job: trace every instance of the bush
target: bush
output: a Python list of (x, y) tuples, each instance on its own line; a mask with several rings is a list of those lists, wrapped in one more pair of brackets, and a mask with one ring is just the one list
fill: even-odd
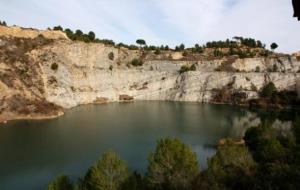
[(190, 67), (190, 71), (196, 71), (196, 65), (194, 64)]
[(59, 31), (63, 31), (63, 28), (60, 26), (56, 26), (52, 28), (54, 29), (53, 30)]
[(146, 179), (149, 186), (157, 189), (179, 189), (183, 190), (187, 189), (191, 189), (191, 183), (199, 173), (199, 167), (196, 155), (189, 146), (187, 146), (177, 139), (167, 139), (169, 138), (158, 141), (155, 152), (150, 154), (149, 159), (149, 164), (148, 169), (146, 175)]
[(51, 65), (51, 69), (55, 71), (58, 70), (58, 64), (56, 63), (52, 63)]
[(68, 28), (64, 30), (66, 31), (63, 32), (65, 32), (69, 39), (74, 40), (74, 34), (72, 30)]
[(277, 72), (278, 71), (278, 67), (275, 63), (273, 66), (273, 72)]
[(187, 57), (188, 56), (188, 52), (186, 51), (185, 50), (182, 54), (182, 56)]
[(0, 20), (0, 26), (7, 26), (7, 23), (5, 21), (1, 22)]
[(160, 49), (156, 49), (154, 53), (154, 54), (158, 55), (162, 53), (161, 52)]
[(184, 73), (189, 71), (189, 67), (187, 66), (182, 66), (179, 71), (180, 74)]
[(190, 71), (196, 71), (196, 65), (194, 64), (190, 66), (185, 65), (180, 68), (179, 72), (180, 74)]
[(143, 61), (139, 59), (136, 58), (131, 61), (131, 65), (136, 66), (134, 67), (141, 66), (143, 65)]
[(103, 154), (101, 159), (100, 160), (96, 162), (96, 164), (89, 169), (84, 179), (84, 186), (85, 186), (87, 190), (119, 190), (124, 182), (127, 180), (130, 174), (126, 164), (119, 157), (116, 153), (110, 151)]
[(274, 83), (273, 82), (269, 82), (268, 84), (264, 86), (260, 94), (262, 98), (263, 97), (266, 98), (270, 98), (275, 94), (277, 93), (277, 89)]
[(217, 50), (214, 50), (213, 54), (215, 58), (216, 57), (223, 57), (224, 55), (221, 51)]
[(108, 58), (112, 61), (114, 60), (114, 54), (115, 53), (111, 52), (108, 54)]
[(203, 53), (203, 48), (198, 45), (200, 44), (195, 44), (195, 46), (196, 47), (192, 48), (192, 52), (195, 53)]

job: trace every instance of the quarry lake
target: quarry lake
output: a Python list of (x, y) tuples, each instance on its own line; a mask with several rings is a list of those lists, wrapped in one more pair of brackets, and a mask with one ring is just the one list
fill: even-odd
[(288, 113), (278, 113), (251, 111), (245, 108), (223, 105), (214, 105), (193, 103), (157, 102), (152, 102), (117, 103), (101, 105), (90, 105), (78, 107), (67, 111), (65, 115), (56, 119), (36, 121), (20, 120), (0, 125), (0, 190), (37, 190), (44, 189), (49, 181), (60, 174), (70, 175), (73, 180), (79, 178), (100, 156), (104, 151), (112, 150), (120, 154), (121, 158), (127, 162), (131, 170), (136, 170), (140, 172), (145, 172), (147, 168), (147, 158), (150, 152), (154, 150), (157, 140), (166, 137), (175, 137), (190, 145), (197, 154), (202, 169), (206, 168), (206, 160), (215, 153), (215, 146), (221, 138), (231, 137), (236, 138), (243, 136), (248, 127), (256, 126), (265, 119), (272, 119), (274, 127), (280, 127), (285, 131), (290, 125), (295, 111)]

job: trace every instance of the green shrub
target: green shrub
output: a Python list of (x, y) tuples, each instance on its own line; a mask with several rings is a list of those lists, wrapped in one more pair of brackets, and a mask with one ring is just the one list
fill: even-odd
[(203, 48), (198, 45), (200, 44), (195, 44), (195, 46), (196, 47), (192, 48), (192, 52), (195, 53), (203, 53)]
[(269, 82), (268, 84), (264, 86), (260, 94), (262, 98), (263, 97), (266, 98), (270, 98), (274, 95), (272, 94), (275, 94), (277, 93), (277, 89), (274, 83), (273, 82)]
[(108, 58), (112, 61), (114, 60), (114, 54), (115, 53), (111, 52), (108, 54)]
[(184, 73), (189, 71), (189, 67), (185, 65), (186, 66), (182, 66), (179, 71), (180, 74)]
[(158, 55), (162, 53), (161, 52), (160, 49), (156, 49), (154, 53), (154, 54)]
[(213, 54), (215, 58), (216, 57), (223, 57), (224, 56), (223, 52), (218, 50), (214, 50)]
[(60, 26), (56, 26), (52, 28), (54, 29), (52, 30), (63, 31), (63, 28)]
[(0, 20), (0, 26), (7, 26), (7, 23), (5, 21), (1, 22)]
[(187, 57), (188, 56), (188, 52), (186, 51), (185, 50), (182, 54), (182, 56)]
[(58, 70), (58, 64), (56, 63), (52, 63), (51, 65), (51, 69), (55, 71)]
[(194, 63), (192, 66), (191, 64), (190, 71), (196, 71), (196, 65)]
[(131, 65), (136, 66), (134, 67), (142, 66), (143, 65), (143, 61), (139, 59), (136, 58), (131, 61)]
[(190, 71), (196, 71), (196, 65), (194, 64), (190, 66), (185, 65), (180, 68), (179, 72), (180, 74)]
[(255, 70), (255, 72), (260, 72), (260, 67), (258, 65)]

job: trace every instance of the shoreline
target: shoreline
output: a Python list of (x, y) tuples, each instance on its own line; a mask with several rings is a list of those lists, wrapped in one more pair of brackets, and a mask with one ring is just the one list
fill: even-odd
[(95, 102), (83, 104), (80, 104), (71, 108), (66, 108), (57, 112), (56, 114), (42, 115), (38, 114), (34, 115), (18, 115), (14, 113), (9, 112), (2, 115), (0, 115), (0, 125), (5, 124), (11, 121), (22, 120), (48, 120), (58, 118), (64, 115), (68, 110), (76, 108), (81, 106), (92, 105), (101, 105), (115, 103), (121, 103), (119, 104), (127, 103), (131, 103), (145, 101), (152, 102), (150, 101), (167, 102), (190, 103), (204, 104), (219, 105), (225, 105), (237, 107), (244, 108), (251, 110), (257, 110), (276, 111), (293, 110), (298, 109), (294, 106), (289, 105), (282, 107), (278, 108), (274, 107), (268, 107), (250, 106), (247, 104), (234, 104), (230, 103), (214, 102), (205, 102), (189, 101), (185, 101), (155, 100), (134, 100), (132, 101), (115, 101), (99, 102)]
[(0, 116), (0, 125), (2, 124), (6, 124), (11, 121), (24, 120), (48, 120), (57, 118), (63, 116), (65, 113), (65, 111), (59, 111), (58, 113), (54, 115), (55, 114), (47, 115), (30, 115), (24, 116), (26, 115), (20, 115), (12, 114), (9, 116)]

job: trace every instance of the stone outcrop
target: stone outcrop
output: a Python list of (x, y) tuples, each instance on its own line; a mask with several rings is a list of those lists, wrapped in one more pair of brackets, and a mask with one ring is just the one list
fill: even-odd
[[(42, 114), (59, 115), (63, 108), (71, 108), (83, 104), (102, 102), (126, 101), (131, 100), (162, 100), (230, 103), (246, 101), (258, 97), (258, 93), (265, 84), (272, 81), (278, 89), (295, 91), (300, 89), (300, 60), (295, 56), (284, 55), (258, 58), (240, 59), (233, 57), (211, 60), (180, 60), (178, 53), (171, 53), (168, 60), (148, 58), (143, 52), (108, 46), (98, 43), (73, 42), (67, 39), (62, 32), (51, 31), (31, 33), (27, 31), (15, 32), (14, 28), (9, 33), (0, 26), (0, 120), (9, 119), (6, 114), (25, 116)], [(195, 65), (196, 70), (179, 74), (180, 67)], [(143, 58), (144, 65), (135, 67), (129, 63), (135, 58)]]

